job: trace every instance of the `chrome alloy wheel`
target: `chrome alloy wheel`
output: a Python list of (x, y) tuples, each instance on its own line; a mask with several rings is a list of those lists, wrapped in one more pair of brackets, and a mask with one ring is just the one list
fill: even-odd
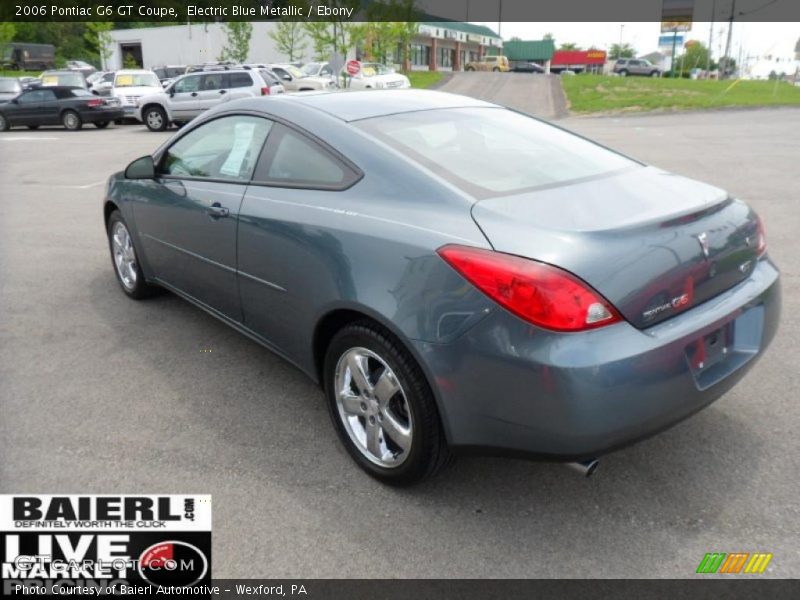
[(127, 290), (134, 290), (137, 280), (137, 270), (136, 257), (131, 238), (126, 226), (121, 222), (117, 221), (113, 226), (112, 235), (112, 242), (114, 261), (119, 278)]
[(163, 126), (164, 122), (164, 118), (159, 110), (149, 110), (146, 117), (148, 127), (149, 126), (152, 129), (159, 129)]
[(65, 115), (64, 120), (64, 124), (66, 128), (72, 130), (77, 128), (79, 124), (79, 119), (77, 115), (71, 112), (70, 112)]
[(413, 428), (411, 413), (405, 393), (394, 372), (380, 356), (362, 346), (348, 349), (340, 358), (335, 371), (336, 400), (339, 416), (349, 437), (362, 454), (371, 462), (385, 468), (398, 467), (407, 459), (412, 446)]

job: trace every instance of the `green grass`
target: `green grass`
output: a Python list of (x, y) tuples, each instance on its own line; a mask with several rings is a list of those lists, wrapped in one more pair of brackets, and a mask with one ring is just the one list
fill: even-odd
[(713, 108), (725, 106), (759, 106), (800, 105), (800, 88), (785, 82), (767, 81), (727, 81), (632, 77), (628, 78), (593, 75), (578, 75), (571, 77), (561, 77), (562, 83), (572, 111), (578, 113), (609, 112), (629, 112), (655, 110), (676, 110)]
[(409, 78), (412, 88), (428, 88), (441, 80), (443, 76), (443, 72), (433, 71), (412, 71), (404, 74)]
[(5, 77), (23, 77), (27, 76), (34, 77), (38, 77), (43, 71), (20, 71), (4, 70), (0, 70), (0, 76)]

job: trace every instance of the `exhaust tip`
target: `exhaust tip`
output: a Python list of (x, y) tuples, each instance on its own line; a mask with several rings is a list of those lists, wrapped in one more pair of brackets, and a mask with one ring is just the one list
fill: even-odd
[(595, 472), (599, 465), (599, 459), (591, 459), (584, 461), (566, 463), (566, 466), (579, 473), (586, 478), (590, 477)]

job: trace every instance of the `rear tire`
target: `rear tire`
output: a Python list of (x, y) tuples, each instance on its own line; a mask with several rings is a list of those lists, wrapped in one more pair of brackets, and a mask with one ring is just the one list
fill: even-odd
[(104, 129), (108, 127), (109, 123), (109, 121), (99, 121), (101, 122), (96, 122), (95, 121), (94, 126), (99, 129)]
[(119, 210), (114, 210), (109, 217), (107, 225), (107, 232), (112, 263), (117, 280), (124, 293), (129, 297), (138, 300), (153, 296), (162, 290), (146, 282), (139, 262), (138, 255), (126, 223)]
[(32, 130), (36, 130), (39, 129), (40, 126), (38, 125), (27, 125), (28, 129)]
[(7, 131), (10, 129), (10, 125), (7, 119), (4, 115), (0, 114), (0, 131)]
[(144, 123), (150, 131), (159, 132), (166, 130), (169, 124), (164, 109), (158, 106), (152, 106), (146, 108), (142, 115)]
[(501, 70), (497, 67), (495, 67), (491, 70), (494, 72), (498, 72)]
[(652, 72), (651, 72), (650, 76), (653, 78), (659, 77), (659, 73), (658, 71), (654, 71)]
[(629, 73), (625, 70), (621, 70), (620, 72), (619, 70), (619, 76), (622, 77), (626, 77), (628, 74)]
[(82, 120), (78, 113), (72, 110), (66, 110), (62, 115), (61, 120), (62, 124), (67, 130), (72, 131), (76, 131), (81, 129), (83, 124)]
[(388, 331), (368, 319), (347, 325), (333, 337), (326, 352), (323, 375), (330, 416), (339, 437), (354, 461), (371, 476), (386, 484), (401, 486), (413, 484), (436, 473), (451, 462), (452, 456), (446, 442), (433, 393), (418, 363), (398, 339)]
[(114, 121), (115, 125), (123, 125), (124, 123), (124, 119), (115, 119)]

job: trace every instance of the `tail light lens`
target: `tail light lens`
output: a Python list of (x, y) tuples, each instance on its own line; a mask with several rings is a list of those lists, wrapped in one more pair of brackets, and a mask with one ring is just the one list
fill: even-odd
[(104, 100), (100, 99), (92, 99), (87, 101), (87, 106), (91, 108), (92, 108), (104, 105)]
[(621, 316), (611, 304), (585, 283), (570, 273), (544, 263), (488, 250), (456, 245), (448, 245), (438, 249), (438, 254), (460, 274), (493, 300), (527, 322), (551, 330), (572, 332), (593, 329), (621, 321)]
[(268, 87), (262, 87), (261, 90), (261, 94), (262, 96), (266, 96), (270, 95), (270, 88)]
[(765, 254), (766, 254), (767, 248), (765, 229), (763, 222), (760, 216), (757, 216), (757, 255), (759, 258)]

